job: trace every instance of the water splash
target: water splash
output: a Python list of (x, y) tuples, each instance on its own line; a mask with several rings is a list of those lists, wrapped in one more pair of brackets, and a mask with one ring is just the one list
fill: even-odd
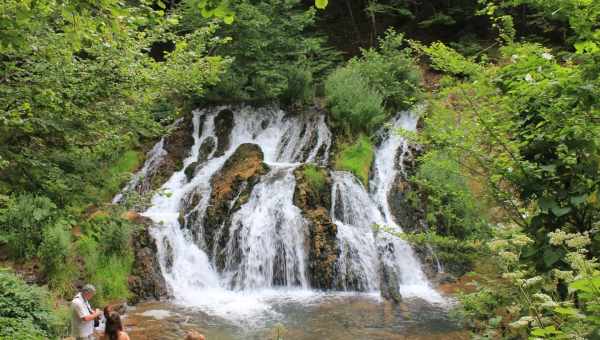
[(431, 302), (443, 302), (441, 295), (431, 287), (413, 250), (407, 242), (392, 234), (401, 233), (403, 229), (395, 222), (389, 203), (388, 196), (398, 176), (407, 176), (404, 168), (405, 158), (410, 156), (410, 150), (408, 141), (394, 130), (402, 129), (415, 132), (418, 119), (418, 112), (408, 111), (398, 114), (391, 124), (391, 132), (387, 133), (380, 145), (376, 149), (370, 185), (370, 195), (381, 212), (383, 220), (380, 224), (387, 227), (378, 233), (378, 244), (383, 264), (392, 271), (400, 285), (400, 292), (403, 297), (418, 297)]

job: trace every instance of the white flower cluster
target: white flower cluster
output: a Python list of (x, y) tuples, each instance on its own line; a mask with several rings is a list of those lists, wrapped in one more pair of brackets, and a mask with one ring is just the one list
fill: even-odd
[(555, 278), (559, 280), (563, 280), (567, 282), (570, 282), (574, 280), (574, 275), (572, 271), (564, 271), (556, 269), (553, 269), (552, 273), (554, 277)]
[(557, 229), (556, 231), (549, 233), (549, 241), (551, 245), (559, 246), (564, 244), (568, 247), (572, 249), (582, 249), (591, 244), (591, 240), (589, 236), (589, 232), (579, 233), (567, 233), (561, 230)]
[(520, 319), (509, 324), (509, 327), (515, 329), (523, 328), (529, 326), (529, 325), (533, 320), (534, 322), (534, 318), (530, 316), (524, 316), (520, 318)]
[(523, 285), (526, 287), (531, 287), (543, 281), (543, 278), (540, 276), (534, 276), (534, 277), (524, 280)]
[(533, 240), (524, 234), (518, 234), (514, 236), (511, 241), (514, 245), (521, 247), (525, 246), (525, 245), (533, 243)]
[(554, 59), (554, 56), (551, 54), (547, 52), (543, 52), (545, 53), (541, 53), (543, 54), (541, 55), (543, 59), (550, 60)]
[(518, 260), (518, 255), (512, 252), (506, 251), (502, 251), (497, 254), (505, 261), (511, 263), (517, 262)]
[(559, 306), (559, 304), (552, 299), (549, 295), (542, 293), (536, 293), (531, 296), (537, 301), (540, 302), (540, 306), (547, 308), (551, 308)]

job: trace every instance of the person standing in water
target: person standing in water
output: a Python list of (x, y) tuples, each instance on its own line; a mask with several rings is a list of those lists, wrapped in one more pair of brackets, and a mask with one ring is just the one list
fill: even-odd
[(101, 316), (102, 312), (97, 308), (94, 312), (89, 303), (96, 291), (93, 285), (87, 283), (82, 289), (74, 298), (71, 303), (72, 315), (71, 327), (72, 334), (76, 340), (94, 340), (94, 320)]

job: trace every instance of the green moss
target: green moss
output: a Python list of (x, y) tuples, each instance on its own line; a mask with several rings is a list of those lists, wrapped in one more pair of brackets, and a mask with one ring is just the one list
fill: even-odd
[(339, 146), (339, 151), (334, 163), (336, 170), (347, 171), (351, 172), (360, 179), (365, 186), (368, 184), (369, 172), (374, 156), (374, 146), (368, 137), (361, 135), (356, 142), (351, 144), (343, 143)]
[(303, 171), (303, 175), (310, 187), (318, 191), (322, 190), (325, 186), (326, 182), (326, 177), (325, 170), (317, 167), (317, 166), (310, 164), (304, 167)]

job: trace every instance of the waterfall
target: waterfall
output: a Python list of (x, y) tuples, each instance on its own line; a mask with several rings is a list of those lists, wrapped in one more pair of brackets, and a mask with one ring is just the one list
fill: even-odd
[[(292, 172), (294, 167), (275, 168), (265, 176), (259, 184), (255, 187), (249, 200), (232, 218), (232, 233), (239, 232), (242, 254), (242, 262), (238, 274), (234, 281), (234, 288), (242, 289), (268, 287), (275, 283), (281, 286), (309, 288), (306, 276), (304, 245), (306, 222), (302, 216), (300, 209), (294, 206), (292, 202), (295, 184), (295, 178)], [(232, 247), (233, 239), (229, 243), (227, 249), (227, 258), (231, 260), (237, 247)], [(230, 274), (235, 273), (235, 266), (228, 263), (227, 270)]]
[[(223, 106), (197, 110), (192, 113), (192, 128), (193, 144), (179, 170), (173, 173), (151, 200), (151, 205), (143, 214), (155, 222), (150, 232), (157, 242), (159, 264), (173, 299), (178, 303), (199, 308), (227, 318), (245, 318), (257, 311), (269, 311), (271, 306), (264, 301), (285, 291), (286, 297), (313, 295), (308, 276), (308, 243), (310, 223), (293, 203), (296, 186), (295, 169), (306, 163), (328, 166), (332, 137), (322, 113), (291, 115), (275, 107)], [(373, 177), (369, 191), (351, 173), (331, 171), (332, 205), (328, 207), (332, 220), (337, 227), (338, 258), (335, 263), (335, 281), (331, 288), (346, 291), (378, 292), (381, 286), (382, 270), (392, 271), (397, 277), (400, 293), (408, 297), (415, 296), (431, 301), (440, 301), (439, 294), (430, 288), (413, 251), (407, 243), (387, 233), (374, 231), (375, 224), (389, 226), (400, 232), (401, 228), (395, 224), (386, 198), (398, 173), (395, 161), (398, 152), (404, 153), (408, 150), (406, 140), (390, 133), (376, 151)], [(205, 224), (211, 208), (212, 180), (217, 177), (239, 147), (248, 143), (256, 144), (263, 153), (264, 171), (251, 183), (242, 183), (233, 197), (228, 197), (228, 215), (217, 225)], [(161, 140), (148, 155), (146, 164), (125, 189), (135, 188), (145, 176), (155, 168), (165, 153)], [(416, 117), (404, 114), (394, 121), (393, 126), (407, 126), (414, 130)], [(220, 115), (227, 110), (232, 121), (226, 133)], [(207, 238), (224, 242), (206, 242)]]
[(388, 196), (398, 175), (407, 178), (404, 166), (405, 158), (411, 156), (408, 141), (398, 134), (396, 130), (400, 129), (415, 132), (418, 119), (419, 106), (414, 111), (400, 112), (391, 124), (390, 131), (386, 133), (384, 138), (376, 150), (370, 184), (370, 195), (380, 210), (386, 230), (381, 230), (378, 234), (378, 246), (380, 250), (383, 264), (393, 272), (399, 285), (402, 296), (416, 296), (432, 302), (442, 301), (442, 297), (431, 287), (413, 250), (407, 242), (389, 233), (388, 230), (393, 233), (401, 233), (402, 229), (395, 221), (391, 211)]
[(368, 195), (364, 188), (352, 174), (345, 172), (333, 172), (332, 201), (331, 216), (337, 227), (338, 244), (340, 252), (336, 266), (338, 286), (345, 290), (373, 291), (379, 289), (379, 258), (373, 231), (373, 227), (377, 224), (382, 224), (384, 221), (374, 203)]
[(148, 191), (150, 186), (151, 175), (160, 165), (167, 152), (164, 148), (164, 138), (161, 138), (146, 155), (146, 160), (143, 166), (133, 177), (123, 189), (122, 191), (113, 198), (112, 203), (115, 204), (120, 203), (124, 196), (134, 191), (138, 193), (142, 194)]

